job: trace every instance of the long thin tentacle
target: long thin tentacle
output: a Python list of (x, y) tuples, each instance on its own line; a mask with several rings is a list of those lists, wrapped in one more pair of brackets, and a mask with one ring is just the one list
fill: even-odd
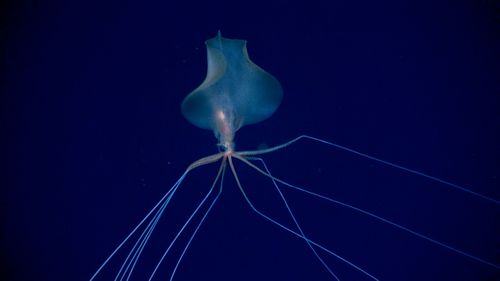
[(169, 204), (171, 199), (175, 192), (175, 189), (168, 197), (161, 206), (150, 221), (136, 242), (127, 256), (116, 276), (115, 281), (121, 276), (120, 280), (122, 280), (127, 276), (125, 280), (129, 280), (132, 273), (138, 260), (142, 253), (147, 243), (159, 220), (163, 214), (165, 209)]
[(219, 160), (223, 157), (224, 153), (218, 153), (197, 160), (190, 164), (188, 167), (175, 183), (148, 213), (134, 228), (111, 253), (106, 259), (99, 267), (89, 280), (89, 281), (93, 281), (100, 273), (103, 269), (115, 255), (123, 246), (138, 230), (150, 217), (161, 206), (166, 207), (168, 204), (170, 199), (181, 184), (185, 178), (188, 173), (197, 168), (201, 166), (209, 164), (215, 162)]
[[(161, 263), (162, 263), (166, 256), (170, 251), (172, 247), (196, 214), (197, 214), (199, 210), (212, 193), (216, 184), (221, 176), (222, 171), (224, 170), (225, 164), (225, 160), (222, 162), (216, 177), (213, 182), (208, 193), (206, 194), (202, 200), (197, 206), (183, 225), (177, 233), (174, 238), (171, 242), (168, 247), (164, 252), (162, 256), (155, 267), (149, 279), (149, 280), (153, 280), (152, 279), (156, 273)], [(189, 241), (185, 248), (185, 250), (188, 245), (189, 247)], [(173, 276), (174, 272), (173, 271), (171, 278), (172, 280)], [(182, 259), (182, 254), (181, 256), (179, 259)]]
[[(378, 281), (378, 279), (363, 269), (341, 256), (335, 253), (324, 246), (308, 238), (303, 236), (295, 231), (287, 227), (258, 210), (252, 203), (249, 199), (244, 190), (240, 182), (233, 164), (231, 157), (228, 157), (229, 163), (232, 173), (235, 178), (236, 182), (246, 201), (252, 209), (254, 211), (260, 216), (278, 226), (302, 239), (306, 240), (310, 243), (326, 252), (344, 262), (359, 271), (366, 275), (372, 279)], [(243, 157), (232, 154), (238, 159), (244, 159)], [(246, 160), (243, 162), (249, 163), (253, 166), (255, 166)], [(279, 180), (276, 181), (280, 182)]]
[[(286, 208), (290, 216), (294, 222), (301, 235), (301, 236), (306, 237), (301, 227), (291, 209), (281, 190), (278, 186), (275, 180), (271, 178), (271, 180), (273, 184), (280, 196), (285, 205)], [(317, 252), (316, 250), (308, 240), (309, 239), (303, 239), (316, 257), (333, 277), (337, 280), (340, 281), (340, 280), (333, 271), (321, 257)], [(264, 167), (265, 171), (269, 174), (271, 175), (271, 173), (268, 167), (263, 159), (258, 157), (249, 157), (248, 160), (253, 160), (260, 161)]]
[(224, 167), (223, 167), (221, 176), (220, 185), (219, 191), (210, 205), (199, 222), (196, 228), (189, 239), (180, 256), (175, 266), (171, 276), (170, 281), (172, 281), (180, 263), (184, 256), (192, 241), (208, 215), (217, 201), (221, 194), (223, 189), (225, 171), (226, 167), (224, 161)]
[(238, 152), (239, 155), (244, 156), (259, 155), (268, 153), (285, 148), (294, 143), (300, 140), (304, 139), (308, 139), (334, 147), (357, 155), (392, 167), (401, 170), (435, 181), (454, 188), (488, 201), (497, 205), (500, 205), (500, 201), (491, 197), (475, 192), (470, 189), (422, 172), (409, 168), (375, 157), (369, 155), (347, 147), (331, 142), (318, 138), (307, 135), (301, 135), (285, 143), (270, 148), (258, 150), (248, 151), (244, 151)]
[(236, 154), (232, 155), (238, 159), (244, 162), (248, 165), (264, 175), (286, 186), (290, 187), (294, 189), (314, 196), (331, 202), (348, 208), (361, 213), (369, 216), (376, 219), (412, 234), (435, 244), (472, 259), (500, 270), (500, 265), (498, 265), (463, 251), (431, 238), (425, 235), (415, 231), (370, 212), (334, 199), (330, 198), (326, 196), (315, 193), (308, 190), (291, 184), (273, 176), (267, 173), (247, 160), (243, 157)]
[(89, 281), (93, 281), (99, 274), (106, 265), (122, 247), (130, 238), (144, 223), (159, 206), (164, 203), (165, 200), (169, 197), (171, 193), (174, 193), (176, 189), (177, 189), (184, 179), (188, 172), (189, 171), (185, 171), (181, 177), (177, 181), (166, 193), (150, 211), (136, 226), (125, 238), (113, 251), (100, 266), (92, 276)]

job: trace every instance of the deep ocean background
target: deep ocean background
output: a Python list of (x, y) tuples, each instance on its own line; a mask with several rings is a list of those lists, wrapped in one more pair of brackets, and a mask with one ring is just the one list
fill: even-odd
[[(12, 1), (2, 7), (1, 154), (2, 165), (1, 192), (0, 281), (88, 280), (108, 255), (172, 185), (191, 161), (218, 151), (213, 133), (196, 128), (181, 117), (180, 101), (204, 79), (206, 68), (205, 42), (220, 30), (225, 37), (245, 39), (251, 60), (277, 77), (284, 89), (284, 102), (270, 120), (240, 129), (236, 137), (237, 149), (252, 149), (279, 144), (304, 133), (319, 137), (450, 181), (499, 200), (500, 143), (499, 6), (492, 1), (244, 1)], [(275, 176), (371, 212), (494, 263), (500, 264), (500, 208), (489, 202), (451, 188), (326, 146), (304, 141), (264, 157)], [(306, 234), (381, 280), (500, 280), (500, 270), (460, 255), (356, 212), (289, 189), (282, 188)], [(333, 280), (303, 242), (258, 216), (247, 206), (230, 175), (226, 177), (223, 195), (198, 234), (182, 262), (174, 280)], [(193, 172), (178, 192), (131, 279), (145, 280), (178, 225), (207, 192), (218, 168), (214, 165)], [(291, 224), (270, 182), (250, 169), (238, 164), (242, 183), (258, 207), (287, 225)], [(341, 280), (372, 280), (339, 260), (321, 254)], [(167, 280), (184, 238), (164, 264), (155, 280)], [(122, 251), (105, 269), (99, 280), (112, 280), (126, 251)]]

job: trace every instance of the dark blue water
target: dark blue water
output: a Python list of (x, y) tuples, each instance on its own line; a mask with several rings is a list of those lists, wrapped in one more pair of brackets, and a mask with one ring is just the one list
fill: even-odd
[[(164, 3), (160, 1), (55, 1), (48, 3), (29, 1), (7, 5), (2, 18), (2, 81), (1, 112), (3, 176), (1, 186), (1, 280), (88, 280), (108, 255), (175, 182), (190, 162), (217, 151), (214, 133), (198, 129), (182, 118), (180, 101), (203, 80), (206, 71), (205, 40), (214, 36), (219, 28), (225, 37), (246, 39), (251, 60), (273, 74), (282, 84), (285, 97), (279, 110), (267, 121), (240, 129), (235, 139), (238, 150), (280, 144), (305, 132), (470, 188), (474, 191), (498, 199), (499, 160), (499, 26), (494, 4), (483, 1), (473, 3), (434, 1), (416, 3), (365, 1), (349, 1), (294, 4), (284, 0), (271, 3), (246, 2)], [(301, 142), (265, 158), (273, 173), (284, 180), (371, 212), (495, 264), (499, 264), (499, 207), (461, 191), (312, 142)], [(283, 191), (307, 235), (381, 280), (500, 280), (500, 270), (456, 253), (354, 211), (283, 187)], [(231, 175), (226, 175), (224, 192), (184, 257), (174, 280), (334, 280), (301, 240), (258, 216), (245, 202)], [(218, 167), (214, 165), (191, 173), (169, 207), (138, 264), (131, 280), (145, 280), (181, 223), (208, 191)], [(268, 180), (242, 165), (237, 166), (243, 186), (256, 205), (267, 214), (291, 227), (291, 222), (275, 190)], [(372, 280), (338, 259), (318, 251), (341, 280)], [(154, 279), (166, 281), (188, 236), (183, 236)], [(100, 280), (109, 280), (130, 248), (130, 243), (104, 270)]]

